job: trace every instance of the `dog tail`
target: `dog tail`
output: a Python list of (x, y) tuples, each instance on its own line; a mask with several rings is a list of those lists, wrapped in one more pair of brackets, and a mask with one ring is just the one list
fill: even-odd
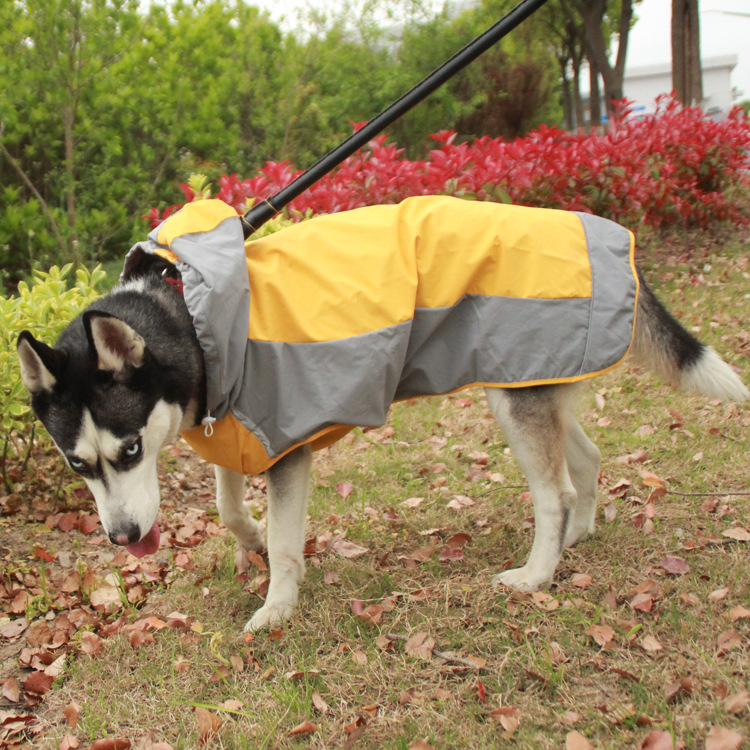
[(750, 392), (730, 366), (709, 346), (703, 344), (690, 334), (665, 308), (654, 295), (639, 272), (640, 291), (633, 342), (631, 348), (631, 355), (637, 363), (643, 365), (677, 388), (702, 394), (710, 398), (740, 402), (750, 397)]

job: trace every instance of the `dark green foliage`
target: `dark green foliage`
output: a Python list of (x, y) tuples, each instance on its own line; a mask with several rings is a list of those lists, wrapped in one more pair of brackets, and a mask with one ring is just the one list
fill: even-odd
[[(508, 9), (501, 3), (468, 11), (453, 21), (444, 16), (392, 26), (373, 19), (369, 9), (318, 18), (304, 33), (285, 35), (269, 17), (243, 0), (200, 0), (142, 7), (136, 0), (30, 0), (0, 3), (0, 217), (1, 282), (10, 288), (36, 268), (73, 261), (100, 262), (121, 254), (148, 231), (141, 215), (153, 204), (162, 208), (181, 200), (175, 184), (197, 171), (215, 180), (221, 173), (250, 175), (267, 161), (289, 159), (304, 169), (351, 132), (351, 122), (370, 119)], [(449, 128), (509, 95), (489, 89), (498, 82), (478, 68), (435, 94), (393, 127), (392, 134), (411, 156), (423, 156), (430, 143), (427, 134)], [(527, 54), (527, 44), (503, 45), (503, 56), (486, 64), (514, 65)], [(543, 69), (551, 58), (534, 48), (532, 63)], [(471, 127), (485, 127), (481, 117)], [(539, 112), (527, 120), (535, 126)]]

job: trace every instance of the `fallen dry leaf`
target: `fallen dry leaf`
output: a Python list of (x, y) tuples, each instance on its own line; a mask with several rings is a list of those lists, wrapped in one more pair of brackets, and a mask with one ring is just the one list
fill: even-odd
[(308, 734), (316, 731), (319, 729), (318, 725), (311, 721), (307, 720), (298, 725), (287, 733), (291, 736), (304, 734)]
[(602, 648), (608, 648), (612, 646), (615, 635), (615, 631), (608, 626), (600, 625), (593, 625), (585, 632)]
[(339, 539), (332, 543), (329, 548), (337, 554), (347, 559), (356, 559), (370, 552), (370, 550), (347, 540)]
[(133, 649), (139, 648), (145, 644), (151, 644), (155, 643), (155, 639), (152, 633), (142, 630), (134, 630), (129, 633), (128, 637), (130, 644)]
[(631, 482), (624, 478), (622, 478), (609, 488), (609, 494), (615, 497), (623, 497), (627, 492), (631, 486)]
[(707, 734), (705, 745), (705, 750), (737, 750), (743, 744), (744, 736), (735, 731), (720, 727), (712, 726)]
[(137, 745), (137, 750), (174, 750), (172, 746), (164, 742), (158, 742), (154, 743), (148, 735), (140, 740)]
[(39, 695), (44, 695), (50, 689), (54, 679), (53, 677), (42, 672), (33, 672), (23, 683), (23, 689), (27, 692)]
[(11, 702), (18, 702), (20, 697), (20, 687), (15, 677), (10, 676), (4, 681), (2, 689), (2, 695)]
[(83, 513), (78, 523), (78, 529), (85, 535), (89, 535), (98, 528), (98, 522), (97, 518)]
[(594, 746), (589, 741), (586, 737), (577, 731), (573, 730), (566, 735), (565, 746), (565, 750), (594, 750)]
[(87, 750), (129, 750), (131, 743), (125, 740), (119, 740), (115, 738), (105, 738), (96, 741), (87, 748)]
[(355, 650), (351, 652), (352, 659), (361, 666), (365, 666), (368, 662), (368, 658), (365, 652), (359, 649), (355, 649)]
[(667, 556), (659, 562), (659, 566), (665, 569), (669, 573), (673, 575), (683, 575), (688, 572), (689, 572), (690, 568), (689, 564), (681, 558), (671, 556)]
[(729, 630), (725, 631), (718, 636), (717, 643), (718, 643), (717, 656), (721, 656), (733, 650), (742, 646), (742, 639), (738, 632), (734, 628)]
[(196, 707), (196, 717), (198, 725), (200, 742), (206, 743), (212, 736), (218, 732), (222, 724), (221, 718), (201, 707)]
[(330, 712), (330, 708), (326, 702), (318, 692), (313, 692), (311, 699), (312, 704), (316, 710), (320, 713), (325, 715)]
[(578, 588), (585, 589), (593, 585), (593, 579), (590, 575), (583, 573), (575, 573), (571, 578), (571, 584)]
[(552, 641), (549, 645), (548, 654), (551, 664), (557, 664), (565, 663), (570, 660), (565, 654), (559, 643)]
[(412, 497), (405, 500), (400, 504), (408, 508), (415, 508), (424, 503), (425, 499), (424, 497)]
[(617, 515), (617, 508), (611, 500), (603, 504), (603, 510), (606, 523), (612, 523), (616, 519)]
[(247, 558), (250, 563), (258, 570), (263, 572), (268, 570), (268, 567), (264, 559), (256, 552), (248, 549), (247, 554)]
[(103, 643), (101, 638), (93, 632), (87, 631), (81, 635), (81, 646), (80, 648), (81, 652), (90, 656), (97, 656), (103, 649)]
[(434, 750), (433, 746), (429, 744), (426, 740), (421, 739), (417, 739), (412, 742), (409, 746), (409, 750)]
[(101, 609), (111, 605), (121, 606), (121, 602), (119, 590), (113, 586), (104, 586), (90, 592), (90, 604), (96, 609)]
[(506, 706), (497, 708), (490, 712), (489, 716), (491, 720), (499, 721), (504, 730), (506, 738), (511, 736), (518, 728), (521, 722), (521, 713), (519, 709), (513, 706)]
[(13, 640), (13, 638), (17, 638), (25, 630), (29, 627), (29, 624), (24, 617), (19, 617), (18, 619), (12, 620), (4, 625), (0, 626), (0, 636), (9, 640)]
[(745, 619), (750, 618), (750, 610), (742, 606), (738, 605), (739, 606), (732, 607), (730, 611), (730, 618), (733, 623), (741, 619)]
[(641, 640), (639, 645), (646, 651), (652, 653), (663, 649), (663, 647), (659, 641), (653, 636), (647, 633)]
[(358, 599), (353, 599), (352, 608), (354, 614), (365, 622), (369, 622), (377, 626), (379, 626), (382, 622), (382, 617), (385, 610), (383, 606), (375, 604), (364, 607), (363, 602)]
[(221, 708), (231, 711), (235, 712), (240, 711), (246, 706), (242, 701), (235, 699), (228, 699), (219, 704)]
[(42, 619), (36, 620), (30, 624), (26, 633), (26, 641), (30, 646), (35, 647), (45, 645), (51, 642), (52, 634), (48, 624)]
[(72, 702), (63, 708), (63, 713), (66, 719), (68, 726), (72, 729), (76, 729), (81, 708), (77, 703)]
[(477, 679), (475, 686), (476, 691), (479, 702), (484, 703), (486, 702), (486, 692), (483, 684), (480, 679)]
[(722, 536), (739, 541), (750, 541), (750, 532), (742, 527), (735, 527), (729, 529), (722, 532)]
[(643, 482), (646, 486), (653, 487), (664, 487), (665, 483), (662, 479), (652, 472), (642, 468), (639, 472), (641, 476)]
[(737, 715), (742, 714), (750, 705), (750, 693), (747, 691), (742, 691), (728, 696), (724, 701), (724, 708), (729, 713)]
[(654, 604), (654, 596), (644, 593), (638, 593), (629, 602), (630, 606), (634, 609), (648, 613), (651, 612)]
[(665, 690), (665, 697), (668, 702), (679, 696), (692, 696), (699, 684), (697, 680), (691, 676), (687, 676), (668, 685)]
[(430, 637), (428, 633), (424, 632), (419, 632), (410, 637), (404, 644), (404, 649), (407, 654), (429, 661), (432, 657), (432, 653), (436, 643), (434, 639)]
[(461, 548), (447, 546), (441, 550), (438, 556), (438, 560), (441, 562), (459, 562), (464, 560), (464, 554)]
[(577, 712), (571, 710), (567, 710), (559, 717), (558, 721), (565, 726), (572, 726), (579, 721), (581, 717)]
[(447, 503), (446, 507), (456, 511), (461, 511), (468, 507), (474, 506), (475, 502), (472, 498), (464, 495), (458, 495), (451, 500)]
[(670, 732), (653, 730), (642, 741), (640, 745), (641, 750), (678, 750), (684, 748), (684, 744), (678, 740), (674, 743)]
[(471, 537), (468, 533), (460, 532), (453, 535), (445, 541), (446, 547), (455, 548), (462, 548), (471, 541)]
[(342, 482), (336, 484), (336, 492), (344, 499), (348, 498), (354, 488), (352, 484), (348, 482)]

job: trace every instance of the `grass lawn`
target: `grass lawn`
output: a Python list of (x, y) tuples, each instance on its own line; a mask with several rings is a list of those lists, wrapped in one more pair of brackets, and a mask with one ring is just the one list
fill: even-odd
[[(29, 710), (37, 718), (34, 748), (86, 747), (105, 738), (129, 741), (134, 748), (474, 748), (730, 748), (750, 739), (750, 586), (747, 575), (750, 532), (750, 409), (672, 392), (645, 373), (625, 366), (589, 384), (580, 406), (581, 422), (603, 453), (596, 534), (564, 554), (551, 590), (529, 595), (491, 588), (492, 575), (525, 562), (533, 532), (532, 508), (525, 481), (494, 424), (480, 390), (395, 405), (385, 428), (354, 432), (337, 445), (317, 454), (308, 528), (307, 569), (297, 614), (279, 630), (246, 636), (242, 631), (268, 583), (263, 557), (240, 555), (210, 509), (211, 485), (184, 445), (167, 453), (164, 472), (165, 510), (177, 531), (193, 524), (182, 545), (159, 551), (160, 576), (73, 531), (45, 534), (45, 548), (58, 555), (50, 564), (49, 587), (64, 577), (53, 572), (68, 537), (79, 539), (62, 560), (83, 575), (95, 552), (100, 578), (81, 594), (82, 607), (121, 625), (108, 637), (95, 620), (77, 630), (65, 647), (42, 646), (54, 655), (73, 650), (50, 690)], [(719, 254), (704, 252), (696, 263), (671, 256), (646, 265), (646, 276), (669, 309), (750, 378), (750, 245), (736, 244)], [(34, 523), (3, 519), (3, 535), (31, 535), (17, 566), (39, 581), (40, 560), (32, 555)], [(247, 499), (259, 518), (264, 515), (264, 483), (257, 477), (249, 483)], [(34, 613), (52, 628), (62, 612), (53, 605)], [(0, 712), (20, 711), (21, 701), (0, 703)], [(92, 593), (108, 587), (119, 594), (106, 601)]]

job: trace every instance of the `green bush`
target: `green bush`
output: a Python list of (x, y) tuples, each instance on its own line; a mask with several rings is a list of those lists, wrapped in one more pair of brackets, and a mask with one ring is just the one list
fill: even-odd
[(34, 441), (34, 422), (26, 390), (21, 380), (16, 350), (17, 337), (22, 330), (27, 330), (44, 342), (52, 344), (70, 321), (89, 304), (97, 298), (106, 275), (99, 265), (91, 271), (81, 268), (76, 270), (74, 284), (72, 280), (73, 264), (67, 264), (63, 268), (53, 267), (47, 272), (35, 271), (32, 284), (20, 281), (17, 294), (7, 297), (0, 297), (0, 442), (3, 476), (7, 488), (10, 484), (6, 464), (7, 457), (28, 456)]
[[(9, 186), (0, 189), (0, 252), (3, 258), (3, 264), (0, 270), (0, 289), (11, 286), (20, 278), (28, 274), (34, 266), (48, 267), (56, 263), (62, 255), (63, 250), (49, 228), (49, 223), (35, 198), (24, 199), (20, 188)], [(57, 219), (59, 226), (64, 227), (63, 217), (58, 209), (50, 209)]]

